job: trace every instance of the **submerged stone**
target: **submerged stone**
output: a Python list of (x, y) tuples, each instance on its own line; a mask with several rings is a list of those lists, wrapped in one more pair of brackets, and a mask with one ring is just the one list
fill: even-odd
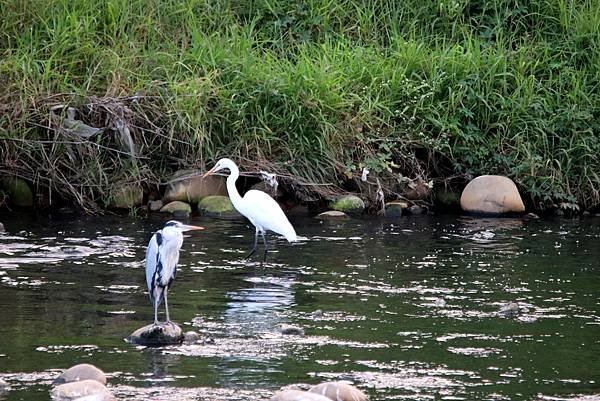
[(474, 213), (494, 214), (515, 213), (519, 213), (524, 211), (525, 207), (518, 190), (513, 181), (508, 177), (492, 175), (486, 175), (477, 177), (468, 183), (462, 193), (460, 201), (461, 206), (464, 211)]
[(285, 390), (275, 393), (270, 399), (270, 401), (331, 401), (330, 398), (324, 396), (316, 393), (309, 392), (298, 390)]
[(208, 196), (199, 201), (198, 208), (202, 215), (212, 217), (237, 217), (241, 215), (236, 211), (231, 202), (229, 197), (225, 196)]
[(33, 193), (31, 189), (25, 180), (18, 178), (4, 178), (1, 182), (3, 187), (8, 195), (10, 200), (12, 204), (18, 207), (29, 207), (33, 206)]
[(515, 316), (519, 314), (521, 310), (519, 304), (514, 302), (511, 302), (501, 307), (499, 311), (498, 312), (501, 316), (510, 317)]
[(361, 214), (365, 208), (365, 205), (362, 199), (357, 196), (353, 195), (344, 195), (339, 198), (333, 202), (331, 202), (330, 207), (335, 210), (350, 214)]
[(193, 344), (199, 341), (200, 340), (200, 336), (197, 332), (193, 331), (189, 331), (185, 333), (183, 337), (183, 343), (188, 344)]
[[(190, 203), (196, 203), (207, 196), (220, 195), (226, 195), (227, 193), (225, 182), (225, 177), (214, 175), (204, 177), (197, 175), (190, 178), (184, 178), (180, 181), (172, 182), (167, 188), (163, 198), (165, 202), (178, 201), (182, 201)], [(198, 173), (194, 170), (183, 170), (176, 173), (173, 177), (173, 180), (184, 176)]]
[(161, 213), (169, 213), (173, 214), (177, 212), (184, 212), (191, 213), (191, 206), (187, 203), (180, 201), (173, 201), (163, 206), (160, 210)]
[(332, 400), (339, 401), (367, 401), (367, 396), (363, 392), (348, 383), (342, 382), (324, 382), (309, 389), (309, 392), (320, 394)]
[(333, 211), (328, 211), (321, 213), (316, 216), (315, 217), (319, 219), (348, 219), (349, 217), (346, 213), (338, 211), (332, 210)]
[(112, 190), (109, 197), (109, 207), (121, 209), (130, 209), (134, 207), (142, 205), (144, 194), (142, 188), (136, 185), (120, 185)]
[(304, 330), (300, 327), (292, 325), (286, 324), (281, 324), (279, 328), (280, 333), (284, 335), (293, 335), (304, 336)]
[(84, 380), (80, 381), (62, 384), (52, 389), (51, 396), (54, 401), (112, 401), (116, 399), (108, 389), (100, 382), (93, 380)]
[(409, 207), (408, 203), (399, 201), (393, 201), (385, 204), (385, 216), (388, 217), (401, 217), (404, 211), (405, 210)]
[(68, 369), (61, 374), (54, 382), (54, 384), (60, 384), (73, 382), (87, 380), (94, 380), (105, 385), (106, 383), (106, 377), (104, 372), (98, 368), (93, 365), (89, 364), (78, 364)]
[(181, 345), (184, 337), (180, 326), (172, 322), (169, 324), (158, 324), (160, 325), (151, 324), (138, 329), (131, 334), (127, 339), (127, 341), (138, 345), (151, 346)]

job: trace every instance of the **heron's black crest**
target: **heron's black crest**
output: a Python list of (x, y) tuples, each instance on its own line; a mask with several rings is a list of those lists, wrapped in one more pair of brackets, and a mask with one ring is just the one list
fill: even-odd
[(169, 221), (165, 224), (165, 227), (177, 226), (175, 225), (180, 224), (176, 221)]

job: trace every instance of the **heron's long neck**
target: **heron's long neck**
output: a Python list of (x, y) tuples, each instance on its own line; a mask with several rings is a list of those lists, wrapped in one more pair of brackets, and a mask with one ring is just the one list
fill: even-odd
[(237, 189), (235, 184), (239, 176), (239, 171), (237, 167), (231, 167), (230, 170), (230, 174), (226, 181), (228, 193), (231, 201), (235, 208), (237, 209), (240, 204), (242, 199)]

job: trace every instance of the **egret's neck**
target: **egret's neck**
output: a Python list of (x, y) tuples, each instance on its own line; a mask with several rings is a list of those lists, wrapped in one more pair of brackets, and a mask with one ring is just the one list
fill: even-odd
[(226, 181), (228, 193), (231, 201), (234, 206), (238, 209), (242, 199), (237, 189), (235, 184), (239, 176), (239, 169), (235, 166), (230, 166), (230, 174)]

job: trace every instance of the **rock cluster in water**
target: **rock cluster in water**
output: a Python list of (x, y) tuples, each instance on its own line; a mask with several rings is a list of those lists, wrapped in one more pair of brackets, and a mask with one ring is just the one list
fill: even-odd
[(127, 338), (127, 341), (134, 344), (146, 346), (154, 346), (181, 345), (184, 339), (184, 335), (180, 326), (171, 322), (170, 323), (160, 324), (150, 324), (136, 330)]
[(311, 387), (308, 391), (304, 391), (294, 388), (283, 389), (272, 396), (270, 401), (328, 401), (332, 400), (337, 401), (365, 401), (368, 399), (364, 393), (355, 387), (345, 382), (325, 382), (318, 385)]
[(115, 397), (106, 386), (106, 376), (101, 370), (94, 366), (89, 364), (79, 364), (68, 369), (64, 372), (55, 380), (54, 384), (58, 384), (50, 391), (52, 400), (57, 401), (116, 401)]

